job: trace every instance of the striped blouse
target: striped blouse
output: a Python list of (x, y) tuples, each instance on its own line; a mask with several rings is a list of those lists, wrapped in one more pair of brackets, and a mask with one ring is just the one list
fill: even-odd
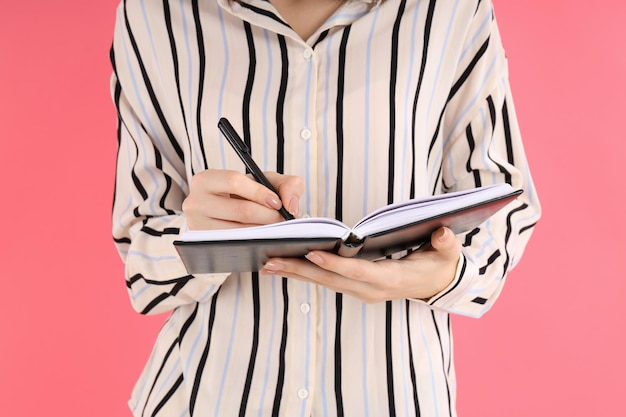
[[(111, 57), (114, 71), (110, 88), (118, 111), (118, 154), (113, 216), (113, 237), (126, 266), (126, 283), (134, 309), (144, 314), (171, 312), (159, 335), (151, 356), (132, 393), (129, 404), (135, 416), (454, 416), (456, 391), (450, 313), (479, 317), (490, 308), (502, 289), (506, 274), (518, 261), (541, 212), (526, 161), (508, 85), (507, 65), (490, 0), (352, 0), (345, 3), (306, 42), (297, 36), (267, 0), (185, 0), (169, 1), (125, 0), (119, 5)], [(314, 216), (335, 217), (350, 225), (370, 211), (392, 202), (501, 182), (523, 189), (523, 195), (481, 226), (459, 237), (464, 246), (456, 277), (449, 287), (429, 300), (399, 300), (368, 304), (317, 285), (257, 273), (188, 275), (172, 244), (187, 225), (181, 207), (193, 175), (207, 169), (245, 169), (216, 127), (219, 117), (228, 117), (252, 149), (253, 156), (263, 169), (297, 175), (307, 182), (299, 212)]]

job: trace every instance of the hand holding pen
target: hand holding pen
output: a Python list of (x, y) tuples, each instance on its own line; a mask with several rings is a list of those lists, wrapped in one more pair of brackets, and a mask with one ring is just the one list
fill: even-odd
[[(252, 158), (249, 147), (246, 145), (226, 118), (221, 118), (218, 123), (218, 127), (222, 133), (231, 145), (253, 176), (255, 180), (273, 192), (278, 196), (278, 191), (277, 191)], [(285, 220), (291, 220), (295, 218), (289, 213), (281, 202), (281, 206), (278, 210)]]
[[(252, 174), (262, 180), (256, 180), (242, 172), (232, 170), (210, 169), (194, 175), (190, 182), (190, 192), (184, 201), (182, 207), (187, 219), (187, 224), (190, 230), (224, 229), (254, 226), (279, 222), (297, 215), (300, 197), (304, 190), (304, 183), (301, 178), (272, 172), (263, 172), (255, 165), (248, 166), (252, 158), (244, 162)], [(220, 130), (224, 129), (232, 136), (228, 140), (239, 138), (230, 125), (224, 119), (220, 124)], [(241, 149), (245, 156), (247, 147)]]

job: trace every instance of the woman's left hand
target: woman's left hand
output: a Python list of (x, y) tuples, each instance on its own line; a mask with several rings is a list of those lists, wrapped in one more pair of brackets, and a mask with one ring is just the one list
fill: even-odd
[(374, 303), (388, 300), (412, 298), (426, 300), (439, 293), (451, 283), (455, 276), (462, 245), (450, 229), (443, 227), (432, 233), (430, 242), (399, 260), (385, 259), (373, 261), (351, 258), (345, 258), (328, 252), (314, 251), (305, 256), (309, 260), (292, 258), (273, 258), (268, 261), (260, 272), (266, 274), (272, 274), (322, 285), (334, 291), (355, 297), (367, 303)]

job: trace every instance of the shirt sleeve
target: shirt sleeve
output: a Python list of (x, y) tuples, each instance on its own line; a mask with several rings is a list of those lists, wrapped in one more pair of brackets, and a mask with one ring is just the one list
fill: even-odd
[(141, 27), (132, 27), (125, 9), (120, 6), (111, 55), (114, 72), (111, 79), (111, 89), (118, 116), (118, 149), (112, 221), (113, 238), (120, 255), (125, 264), (126, 283), (134, 310), (144, 314), (155, 314), (170, 310), (178, 306), (208, 299), (217, 290), (229, 274), (215, 274), (189, 275), (172, 244), (186, 228), (186, 221), (182, 209), (182, 203), (188, 191), (188, 177), (185, 162), (186, 154), (162, 108), (164, 101), (150, 68), (154, 68), (146, 58), (149, 54), (142, 50)]
[(491, 307), (502, 290), (507, 275), (520, 259), (541, 212), (539, 201), (530, 173), (511, 96), (506, 59), (490, 1), (481, 1), (472, 23), (467, 30), (467, 37), (444, 115), (444, 140), (442, 164), (442, 179), (446, 192), (505, 182), (511, 184), (513, 188), (523, 190), (523, 194), (479, 227), (459, 236), (463, 244), (463, 252), (458, 263), (456, 277), (448, 287), (426, 302), (433, 308), (478, 318)]

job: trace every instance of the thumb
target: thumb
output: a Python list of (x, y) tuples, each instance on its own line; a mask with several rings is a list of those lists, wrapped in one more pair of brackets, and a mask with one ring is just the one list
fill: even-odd
[(446, 227), (441, 227), (431, 234), (431, 240), (430, 240), (432, 247), (442, 255), (448, 257), (455, 258), (459, 256), (461, 251), (461, 243), (450, 229)]

